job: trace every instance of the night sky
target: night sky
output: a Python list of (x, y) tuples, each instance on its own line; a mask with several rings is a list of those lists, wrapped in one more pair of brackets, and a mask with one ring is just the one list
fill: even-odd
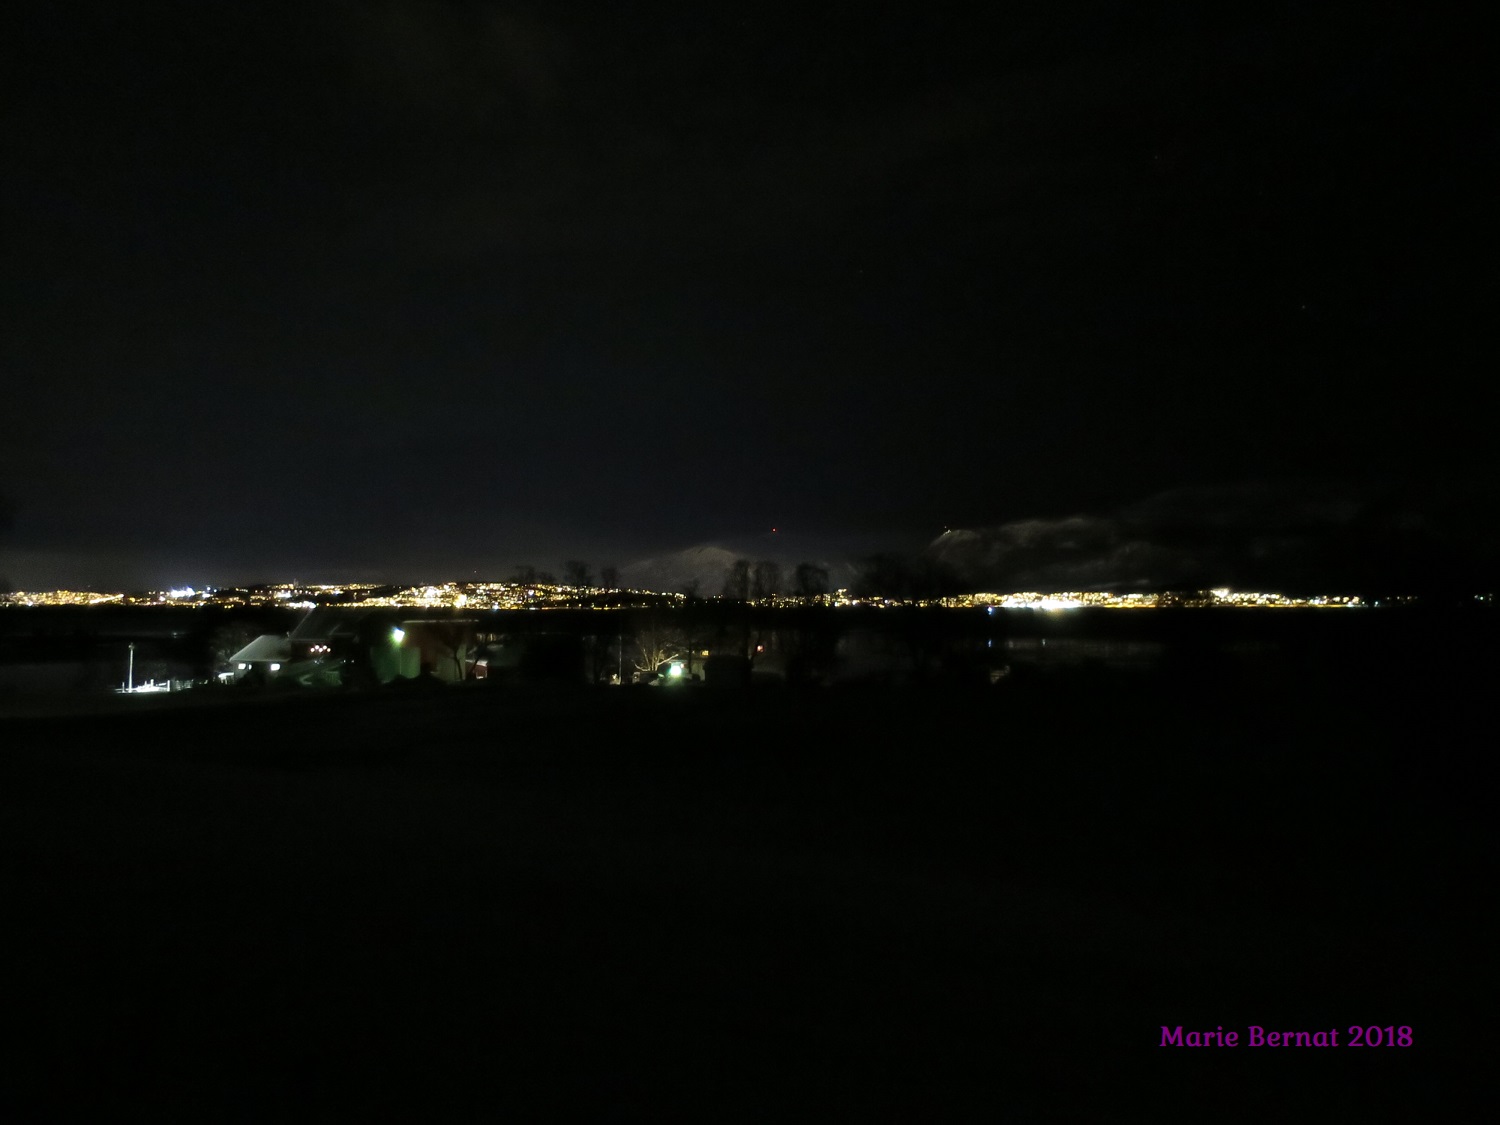
[(1482, 45), (1433, 6), (1151, 7), (1124, 4), (916, 5), (566, 5), (393, 0), (387, 3), (22, 5), (4, 15), (0, 497), (0, 574), (21, 588), (289, 580), (504, 577), (518, 564), (611, 563), (783, 529), (816, 553), (920, 548), (947, 528), (1120, 527), (1249, 544), (1332, 535), (1376, 582), (1383, 534), (1402, 536), (1400, 577), (1493, 555), (1496, 472), (1494, 372), (1496, 101)]

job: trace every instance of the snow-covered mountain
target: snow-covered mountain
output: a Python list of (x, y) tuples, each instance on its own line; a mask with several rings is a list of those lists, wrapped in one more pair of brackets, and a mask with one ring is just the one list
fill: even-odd
[(830, 544), (783, 533), (772, 533), (767, 535), (695, 545), (673, 553), (636, 561), (621, 567), (621, 583), (628, 588), (673, 592), (694, 589), (701, 595), (710, 596), (721, 593), (734, 563), (742, 558), (753, 564), (764, 560), (776, 563), (781, 571), (783, 592), (790, 592), (793, 588), (795, 569), (801, 563), (808, 562), (827, 570), (829, 590), (851, 586), (859, 570), (856, 561), (830, 549)]
[(1500, 554), (1488, 519), (1479, 519), (1459, 503), (1413, 510), (1402, 496), (1368, 487), (1254, 482), (1167, 490), (1104, 513), (1021, 520), (983, 528), (947, 532), (923, 549), (922, 561), (945, 572), (950, 586), (976, 591), (1043, 591), (1227, 586), (1244, 590), (1326, 593), (1344, 590), (1412, 590), (1434, 575), (1463, 576), (1479, 583)]
[(1020, 521), (995, 527), (947, 531), (924, 550), (922, 559), (941, 568), (958, 588), (974, 591), (1040, 591), (1143, 588), (1161, 581), (1165, 575), (1175, 580), (1194, 575), (1198, 569), (1193, 559), (1182, 552), (1150, 542), (1114, 520), (1072, 516), (1066, 519)]

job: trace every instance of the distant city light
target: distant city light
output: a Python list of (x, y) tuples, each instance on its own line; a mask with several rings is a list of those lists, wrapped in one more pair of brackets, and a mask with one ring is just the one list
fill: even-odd
[[(388, 608), (530, 610), (587, 608), (604, 611), (636, 608), (668, 601), (681, 605), (687, 598), (681, 593), (633, 589), (612, 591), (608, 603), (595, 600), (598, 589), (531, 582), (431, 583), (394, 589), (369, 583), (310, 585), (293, 583), (224, 589), (186, 587), (133, 593), (107, 593), (65, 590), (0, 593), (0, 606), (102, 605), (271, 606), (309, 610), (321, 606)], [(757, 600), (757, 604), (779, 606), (809, 605), (881, 609), (903, 606), (984, 610), (992, 616), (996, 610), (1141, 609), (1164, 607), (1246, 607), (1359, 608), (1375, 605), (1410, 604), (1418, 599), (1406, 595), (1373, 602), (1352, 594), (1291, 595), (1217, 588), (1193, 591), (1153, 592), (1068, 591), (980, 592), (921, 598), (852, 593), (847, 587), (810, 595), (774, 594)], [(1492, 604), (1493, 594), (1482, 592), (1472, 596), (1481, 604)], [(401, 645), (405, 635), (393, 631), (390, 643)]]
[(1083, 603), (1070, 597), (1062, 596), (1050, 596), (1041, 598), (1037, 603), (1037, 608), (1045, 610), (1062, 610), (1079, 608)]

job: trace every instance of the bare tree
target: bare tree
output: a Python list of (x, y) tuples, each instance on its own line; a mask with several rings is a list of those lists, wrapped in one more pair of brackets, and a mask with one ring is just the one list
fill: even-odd
[(726, 598), (742, 601), (747, 600), (750, 594), (751, 584), (751, 563), (746, 559), (737, 559), (731, 566), (724, 584), (723, 593)]
[(617, 567), (611, 565), (601, 568), (600, 575), (600, 586), (608, 590), (619, 590), (619, 572)]
[(642, 673), (655, 672), (662, 664), (680, 659), (685, 655), (686, 645), (679, 630), (653, 617), (636, 633), (637, 658), (635, 662), (635, 670)]
[(455, 681), (465, 680), (467, 671), (465, 663), (472, 637), (471, 622), (455, 621), (434, 622), (427, 627), (431, 636), (445, 652), (453, 664)]
[(589, 680), (593, 685), (598, 685), (606, 681), (617, 669), (616, 651), (621, 639), (618, 634), (602, 633), (585, 636), (585, 650)]
[(518, 566), (515, 570), (512, 581), (517, 584), (524, 585), (532, 585), (537, 583), (538, 579), (535, 567), (528, 565), (523, 566)]
[(795, 587), (797, 595), (808, 600), (828, 593), (828, 570), (808, 562), (802, 562), (795, 568)]
[(589, 567), (586, 561), (574, 559), (565, 561), (563, 569), (564, 579), (564, 585), (572, 587), (591, 587), (593, 583)]
[(857, 584), (861, 593), (904, 598), (930, 598), (952, 593), (959, 586), (956, 577), (949, 568), (940, 562), (920, 556), (910, 557), (888, 553), (873, 556), (865, 562), (861, 576)]
[(751, 595), (756, 601), (772, 597), (781, 591), (782, 576), (780, 566), (772, 560), (762, 560), (754, 564)]

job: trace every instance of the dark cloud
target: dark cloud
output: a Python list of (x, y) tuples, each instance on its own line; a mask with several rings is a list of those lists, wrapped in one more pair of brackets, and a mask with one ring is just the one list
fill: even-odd
[(1107, 513), (1111, 546), (1056, 543), (1086, 577), (1110, 567), (1155, 580), (1165, 551), (1208, 567), (1242, 537), (1249, 558), (1289, 558), (1320, 527), (1378, 530), (1294, 495), (1164, 494), (1220, 480), (1412, 478), (1418, 491), (1494, 470), (1485, 239), (1494, 153), (1473, 71), (1433, 18), (1381, 7), (1354, 24), (1309, 11), (1292, 24), (1215, 9), (1169, 17), (1109, 4), (992, 6), (977, 14), (637, 5), (600, 12), (481, 0), (387, 1), (245, 8), (182, 4), (19, 6), (10, 40), (24, 46), (0, 131), (11, 158), (0, 192), (6, 256), (0, 342), (11, 426), (0, 467), (27, 502), (13, 539), (33, 551), (158, 549), (191, 560), (274, 541), (293, 557), (358, 559), (400, 539), (387, 529), (427, 527), (423, 558), (530, 533), (544, 546), (610, 541), (625, 560), (776, 523), (923, 542), (944, 524), (990, 528), (1039, 513)]

